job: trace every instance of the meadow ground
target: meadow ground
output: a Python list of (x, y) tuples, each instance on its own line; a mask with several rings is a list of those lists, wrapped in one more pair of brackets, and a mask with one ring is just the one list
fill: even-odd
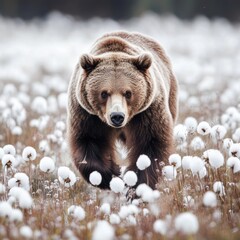
[[(52, 13), (44, 20), (37, 19), (27, 22), (17, 19), (0, 18), (0, 157), (0, 239), (7, 239), (147, 239), (240, 239), (240, 67), (240, 24), (231, 24), (223, 19), (209, 20), (201, 16), (190, 22), (179, 20), (172, 16), (160, 17), (150, 14), (120, 23), (96, 18), (88, 21), (82, 21), (57, 13)], [(102, 191), (85, 183), (71, 162), (66, 141), (66, 111), (67, 97), (66, 93), (69, 79), (80, 54), (86, 52), (97, 37), (106, 32), (121, 29), (141, 32), (156, 38), (166, 49), (172, 61), (174, 70), (179, 82), (180, 89), (179, 98), (179, 118), (174, 131), (176, 143), (176, 154), (165, 160), (165, 166), (156, 191), (144, 185), (138, 188), (137, 193), (140, 197), (131, 203), (126, 200), (125, 195), (127, 188), (121, 179), (113, 179), (112, 190)], [(134, 181), (135, 174), (130, 173), (122, 179), (130, 186)], [(97, 184), (99, 177), (96, 173), (91, 180)], [(142, 157), (143, 166), (148, 160)]]

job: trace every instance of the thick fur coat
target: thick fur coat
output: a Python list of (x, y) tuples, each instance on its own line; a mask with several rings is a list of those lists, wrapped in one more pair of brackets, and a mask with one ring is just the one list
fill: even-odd
[[(75, 164), (87, 182), (92, 171), (98, 171), (102, 176), (102, 181), (99, 187), (105, 189), (109, 188), (109, 183), (113, 176), (119, 176), (118, 155), (115, 145), (117, 139), (122, 141), (129, 150), (127, 170), (131, 170), (137, 173), (138, 179), (136, 186), (143, 182), (154, 188), (161, 173), (161, 162), (167, 162), (169, 156), (173, 150), (173, 126), (177, 116), (177, 82), (174, 76), (170, 62), (163, 49), (155, 40), (138, 33), (116, 32), (105, 35), (96, 41), (89, 54), (82, 55), (76, 66), (69, 86), (68, 121), (68, 136), (71, 155)], [(147, 155), (151, 160), (151, 166), (142, 171), (137, 169), (136, 162), (141, 153)]]

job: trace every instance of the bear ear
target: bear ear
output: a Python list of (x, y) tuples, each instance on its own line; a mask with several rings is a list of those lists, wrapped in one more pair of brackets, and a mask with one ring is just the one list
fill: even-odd
[(134, 63), (137, 68), (141, 71), (145, 71), (150, 67), (152, 63), (152, 59), (151, 55), (147, 53), (144, 53), (140, 55), (135, 59), (134, 58)]
[(82, 68), (88, 72), (90, 72), (96, 67), (99, 62), (99, 60), (94, 58), (92, 55), (88, 54), (83, 54), (80, 58), (80, 64)]

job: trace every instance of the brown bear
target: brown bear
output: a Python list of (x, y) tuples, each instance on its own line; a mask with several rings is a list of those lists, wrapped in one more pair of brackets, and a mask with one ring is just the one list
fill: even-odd
[[(120, 139), (129, 151), (127, 158), (128, 162), (127, 171), (131, 170), (137, 173), (138, 179), (136, 186), (144, 182), (154, 189), (161, 172), (161, 162), (166, 162), (173, 149), (173, 125), (177, 116), (177, 82), (174, 76), (170, 62), (163, 48), (154, 40), (138, 33), (120, 32), (114, 32), (105, 35), (96, 41), (90, 53), (82, 55), (75, 68), (68, 90), (68, 136), (71, 154), (75, 164), (81, 173), (85, 180), (89, 182), (89, 175), (94, 171), (98, 171), (102, 176), (102, 181), (99, 187), (105, 189), (109, 188), (109, 184), (113, 176), (120, 176), (120, 169), (118, 162), (118, 154), (115, 143)], [(147, 155), (151, 160), (151, 166), (142, 171), (137, 168), (136, 162), (141, 154)]]

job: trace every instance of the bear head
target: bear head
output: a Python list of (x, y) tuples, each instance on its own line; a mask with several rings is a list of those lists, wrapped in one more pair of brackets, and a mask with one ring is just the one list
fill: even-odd
[(80, 57), (80, 74), (77, 80), (76, 97), (80, 105), (89, 113), (98, 116), (99, 118), (110, 126), (116, 128), (124, 127), (129, 122), (132, 117), (148, 108), (152, 102), (154, 97), (155, 82), (152, 78), (153, 74), (151, 74), (152, 56), (148, 53), (143, 53), (137, 56), (133, 56), (120, 52), (111, 53), (113, 52), (94, 56), (89, 54), (85, 54)]

